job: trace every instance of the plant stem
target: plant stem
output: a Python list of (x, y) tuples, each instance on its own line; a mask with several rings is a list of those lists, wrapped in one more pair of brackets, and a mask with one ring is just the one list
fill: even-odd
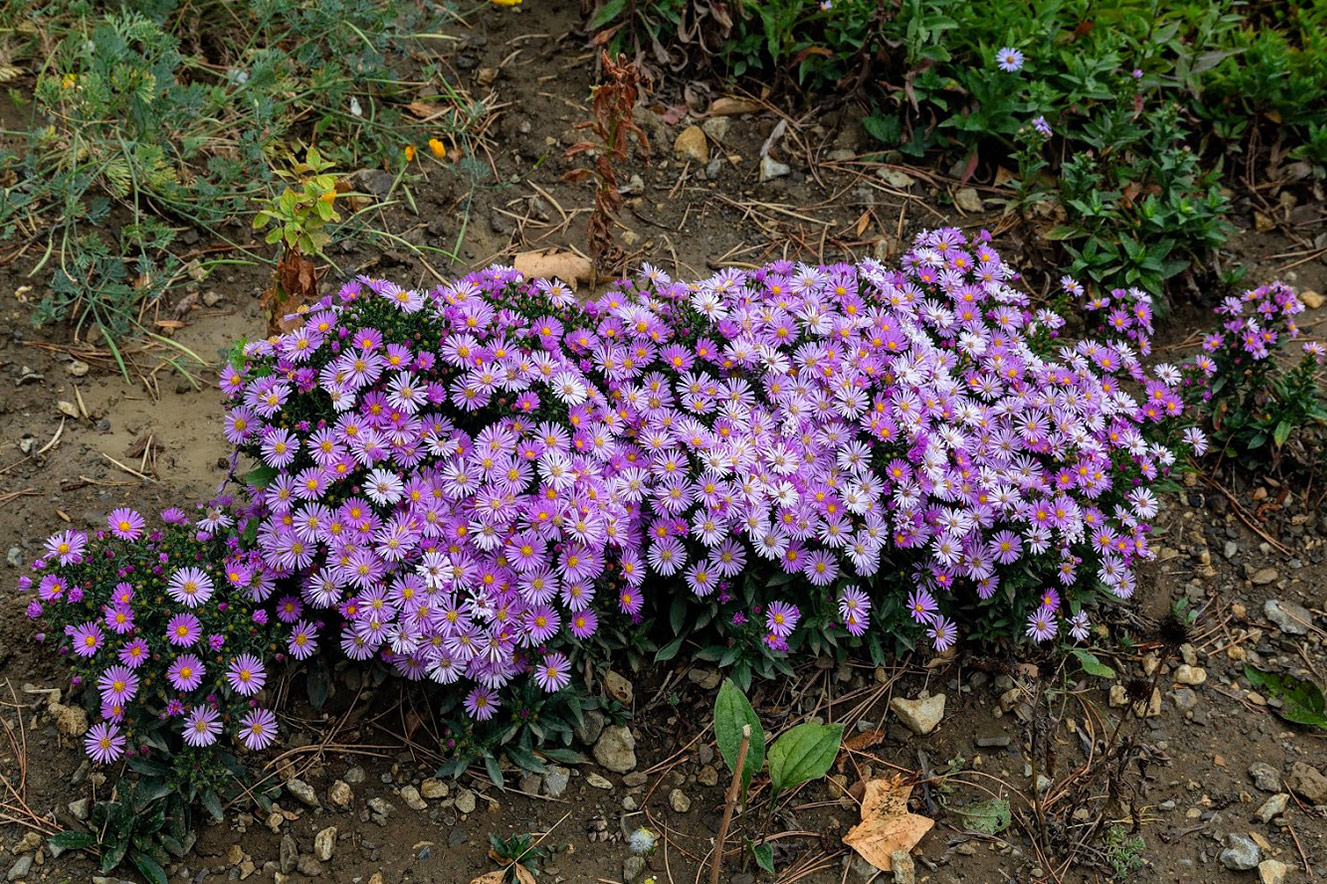
[(742, 730), (742, 736), (730, 785), (726, 795), (724, 811), (718, 831), (711, 869), (710, 884), (718, 884), (720, 878), (722, 859), (727, 834), (735, 807), (742, 791), (744, 766), (749, 749), (752, 732), (750, 724), (744, 724)]

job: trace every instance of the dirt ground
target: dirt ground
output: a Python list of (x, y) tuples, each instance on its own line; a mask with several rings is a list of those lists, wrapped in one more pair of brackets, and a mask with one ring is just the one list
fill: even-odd
[[(929, 780), (914, 792), (914, 811), (938, 820), (917, 850), (916, 880), (934, 882), (1110, 881), (1110, 858), (1100, 839), (1073, 848), (1102, 815), (1128, 833), (1137, 819), (1145, 867), (1125, 877), (1144, 882), (1258, 881), (1259, 871), (1231, 871), (1217, 858), (1229, 833), (1249, 836), (1265, 858), (1285, 863), (1289, 884), (1327, 876), (1327, 822), (1300, 788), (1281, 812), (1259, 818), (1265, 802), (1287, 788), (1249, 771), (1262, 762), (1282, 781), (1297, 762), (1324, 767), (1324, 735), (1283, 722), (1247, 685), (1244, 663), (1324, 678), (1327, 514), (1304, 511), (1309, 489), (1222, 477), (1218, 485), (1198, 479), (1171, 500), (1159, 524), (1159, 558), (1144, 574), (1132, 617), (1137, 645), (1110, 658), (1123, 678), (1151, 674), (1156, 619), (1183, 597), (1200, 613), (1190, 644), (1156, 674), (1160, 711), (1119, 729), (1135, 750), (1121, 779), (1101, 776), (1080, 793), (1070, 785), (1123, 713), (1109, 703), (1108, 682), (963, 654), (945, 666), (907, 659), (891, 669), (804, 667), (798, 680), (754, 687), (755, 705), (775, 721), (814, 715), (845, 723), (864, 748), (842, 759), (833, 780), (803, 787), (773, 820), (779, 882), (869, 881), (873, 873), (840, 844), (858, 816), (853, 783), (894, 768)], [(717, 675), (676, 659), (650, 671), (628, 672), (637, 763), (628, 775), (580, 764), (557, 798), (540, 778), (510, 773), (502, 791), (481, 775), (438, 784), (425, 707), (393, 682), (369, 689), (342, 671), (324, 714), (293, 702), (287, 712), (281, 772), (312, 785), (317, 807), (284, 795), (274, 816), (236, 805), (222, 824), (201, 823), (196, 849), (171, 875), (171, 881), (464, 882), (495, 867), (487, 856), (489, 834), (547, 833), (541, 882), (704, 881), (726, 786), (707, 726)], [(77, 800), (105, 792), (72, 739), (45, 712), (49, 689), (65, 686), (60, 665), (34, 644), (13, 582), (53, 530), (98, 524), (117, 505), (151, 510), (210, 495), (225, 475), (220, 396), (161, 369), (144, 384), (127, 385), (96, 353), (74, 349), (91, 371), (72, 360), (67, 331), (32, 329), (15, 290), (31, 284), (22, 260), (0, 269), (0, 295), (8, 321), (0, 352), (0, 548), (9, 551), (0, 605), (0, 716), (26, 725), (26, 798), (33, 811), (67, 821)], [(726, 264), (758, 264), (780, 255), (811, 261), (893, 256), (916, 231), (936, 225), (991, 226), (1007, 258), (1037, 247), (1001, 216), (1001, 192), (979, 187), (988, 211), (969, 215), (954, 207), (956, 181), (911, 169), (912, 184), (856, 158), (870, 147), (852, 118), (794, 120), (769, 153), (792, 171), (762, 182), (758, 158), (780, 118), (766, 111), (709, 123), (712, 162), (688, 161), (673, 152), (675, 136), (690, 123), (679, 83), (652, 95), (640, 117), (654, 151), (623, 166), (628, 202), (616, 234), (634, 264), (647, 260), (684, 279)], [(435, 166), (410, 183), (419, 214), (395, 206), (374, 222), (417, 244), (451, 250), (466, 219), (459, 263), (424, 267), (413, 253), (347, 244), (330, 252), (342, 274), (366, 272), (414, 285), (542, 246), (582, 248), (591, 187), (561, 180), (577, 164), (562, 153), (582, 137), (594, 61), (564, 4), (533, 4), (525, 10), (489, 10), (449, 52), (461, 82), (504, 103), (492, 124), (483, 180)], [(213, 362), (237, 338), (265, 333), (258, 300), (268, 268), (236, 266), (205, 280), (176, 338)], [(1299, 288), (1327, 289), (1327, 265), (1316, 259), (1293, 266), (1302, 231), (1282, 230), (1238, 237), (1235, 251), (1255, 283), (1279, 274)], [(0, 826), (0, 868), (13, 881), (96, 881), (88, 858), (33, 850), (18, 825)], [(933, 734), (917, 738), (886, 710), (891, 698), (923, 692), (947, 694), (944, 720)], [(1016, 823), (997, 837), (973, 832), (957, 809), (992, 796), (1010, 801)], [(1306, 606), (1311, 623), (1280, 628), (1264, 614), (1269, 599)], [(660, 836), (642, 871), (623, 836), (642, 825)], [(1163, 336), (1178, 345), (1203, 316), (1179, 310)], [(322, 863), (312, 857), (315, 834), (336, 827), (334, 855)], [(1035, 825), (1034, 782), (1044, 774), (1052, 782), (1039, 803), (1046, 827)], [(752, 882), (735, 854), (726, 861), (723, 881)], [(0, 740), (0, 770), (15, 779), (20, 759)], [(738, 817), (728, 847), (751, 835), (754, 812)], [(1327, 334), (1327, 309), (1307, 316), (1308, 334)]]

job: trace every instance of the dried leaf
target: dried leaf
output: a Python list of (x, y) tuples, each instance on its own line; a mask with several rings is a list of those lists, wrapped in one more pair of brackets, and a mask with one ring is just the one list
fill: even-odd
[(886, 729), (876, 728), (855, 735), (844, 741), (843, 748), (851, 752), (861, 752), (880, 744), (886, 736)]
[(586, 258), (573, 252), (549, 249), (516, 254), (513, 263), (516, 269), (528, 278), (558, 278), (569, 284), (574, 291), (580, 282), (592, 282), (594, 278), (594, 269), (592, 263)]
[(899, 850), (910, 851), (935, 824), (931, 818), (908, 812), (908, 800), (912, 787), (897, 777), (872, 779), (866, 783), (861, 812), (861, 822), (843, 837), (843, 842), (874, 866), (884, 871), (892, 871), (891, 853)]
[(997, 169), (994, 181), (994, 186), (998, 188), (1009, 184), (1017, 180), (1017, 174), (1001, 165)]
[(536, 880), (531, 872), (524, 865), (516, 864), (514, 867), (516, 879), (521, 884), (537, 884)]
[(481, 875), (471, 880), (469, 884), (503, 884), (505, 870), (496, 870)]
[(186, 327), (186, 323), (178, 320), (162, 319), (158, 319), (154, 321), (154, 325), (160, 328), (167, 329), (178, 329)]
[(438, 117), (445, 113), (445, 109), (439, 105), (425, 101), (415, 100), (406, 105), (406, 109), (413, 115), (421, 119), (429, 119)]
[(870, 220), (870, 211), (866, 212), (863, 212), (857, 222), (855, 230), (856, 236), (860, 238), (868, 227)]
[(716, 99), (710, 105), (708, 112), (709, 116), (737, 116), (759, 112), (763, 107), (762, 103), (753, 100), (724, 96)]

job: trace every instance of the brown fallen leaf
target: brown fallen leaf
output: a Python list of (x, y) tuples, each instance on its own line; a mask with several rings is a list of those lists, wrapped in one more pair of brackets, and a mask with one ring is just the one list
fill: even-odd
[(586, 258), (573, 252), (548, 249), (537, 251), (519, 253), (515, 257), (513, 263), (516, 269), (528, 278), (558, 278), (569, 284), (574, 291), (580, 282), (594, 282), (594, 269), (592, 263)]
[(505, 870), (496, 870), (478, 876), (471, 880), (469, 884), (503, 884), (505, 872)]
[(753, 100), (724, 96), (715, 99), (711, 104), (708, 111), (709, 116), (736, 116), (759, 112), (763, 107), (762, 103)]
[(892, 871), (891, 853), (899, 850), (910, 851), (935, 824), (930, 818), (909, 812), (907, 803), (912, 787), (898, 777), (872, 779), (866, 783), (861, 810), (861, 822), (843, 837), (843, 842), (874, 866), (883, 871)]
[(445, 108), (436, 104), (420, 100), (416, 100), (409, 103), (404, 107), (413, 115), (421, 119), (432, 119), (440, 116), (445, 113)]

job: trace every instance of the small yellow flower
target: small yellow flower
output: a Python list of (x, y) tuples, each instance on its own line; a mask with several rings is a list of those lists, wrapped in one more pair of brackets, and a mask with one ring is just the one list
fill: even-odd
[(413, 161), (415, 157), (416, 153), (414, 146), (406, 146), (404, 150), (404, 154), (407, 162)]
[(438, 138), (431, 138), (428, 143), (429, 148), (435, 158), (442, 159), (446, 156), (446, 147)]
[(514, 6), (519, 5), (523, 0), (490, 0), (494, 5), (505, 6)]
[(333, 203), (337, 195), (336, 190), (329, 190), (320, 196), (321, 201), (329, 205)]
[(62, 88), (67, 90), (72, 88), (76, 85), (77, 79), (77, 75), (73, 73), (66, 73), (62, 79)]

